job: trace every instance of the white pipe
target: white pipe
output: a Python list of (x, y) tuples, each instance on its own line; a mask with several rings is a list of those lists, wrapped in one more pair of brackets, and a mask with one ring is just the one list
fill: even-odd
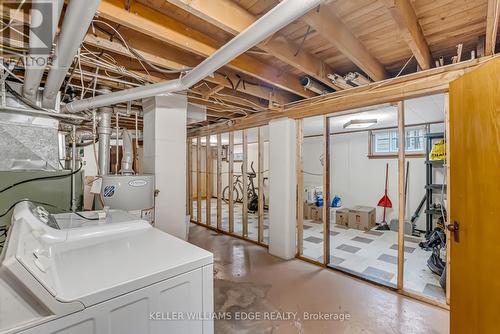
[(67, 72), (70, 67), (77, 52), (101, 1), (99, 0), (71, 0), (67, 8), (59, 37), (56, 44), (55, 58), (55, 62), (49, 72), (47, 80), (45, 85), (43, 97), (43, 106), (46, 108), (53, 108), (55, 105), (57, 94), (65, 78)]
[(320, 95), (329, 93), (329, 90), (324, 86), (320, 83), (311, 79), (310, 77), (306, 76), (301, 79), (301, 84), (304, 88)]
[(164, 94), (182, 91), (187, 89), (225, 65), (238, 56), (267, 38), (320, 4), (323, 0), (285, 0), (277, 5), (271, 10), (234, 38), (229, 42), (206, 59), (195, 68), (182, 78), (124, 90), (105, 95), (98, 96), (73, 102), (64, 106), (67, 112), (74, 113), (86, 110), (144, 98)]
[[(71, 167), (73, 172), (77, 170), (76, 164), (77, 158), (76, 137), (76, 127), (74, 124), (72, 127), (71, 139), (72, 141), (72, 163)], [(71, 209), (72, 211), (76, 211), (77, 207), (76, 202), (77, 202), (76, 195), (76, 175), (72, 173), (72, 192)]]
[(112, 108), (108, 108), (104, 107), (99, 109), (99, 115), (98, 136), (99, 140), (98, 147), (99, 147), (98, 156), (100, 176), (108, 175), (110, 167), (110, 140), (112, 132), (111, 122), (112, 114)]
[(133, 165), (133, 152), (132, 139), (129, 131), (125, 129), (122, 132), (123, 145), (122, 146), (123, 154), (121, 162), (121, 172), (120, 170), (121, 175), (133, 175), (134, 171), (132, 167)]
[[(54, 41), (58, 26), (59, 19), (61, 14), (64, 2), (63, 0), (55, 0), (51, 1), (45, 0), (32, 0), (31, 19), (31, 26), (29, 40), (29, 45), (30, 51), (25, 62), (26, 68), (23, 89), (23, 95), (32, 101), (36, 103), (38, 89), (40, 85), (49, 57), (51, 48)], [(47, 27), (51, 23), (50, 29), (51, 37), (50, 41), (41, 40), (34, 32), (38, 26), (45, 25), (45, 29)], [(50, 18), (52, 22), (45, 22), (49, 17), (45, 11), (49, 4), (52, 11)], [(48, 49), (46, 54), (39, 54), (44, 49)]]
[(23, 114), (35, 117), (39, 116), (40, 117), (52, 118), (57, 119), (64, 120), (83, 121), (87, 121), (91, 120), (88, 117), (77, 115), (59, 113), (40, 110), (34, 109), (29, 109), (14, 107), (6, 106), (8, 107), (0, 107), (0, 112), (11, 112)]

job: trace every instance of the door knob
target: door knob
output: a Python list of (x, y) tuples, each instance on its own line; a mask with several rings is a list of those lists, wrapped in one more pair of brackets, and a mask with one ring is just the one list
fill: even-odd
[(458, 222), (456, 221), (455, 220), (452, 224), (448, 224), (446, 227), (448, 231), (453, 232), (453, 237), (455, 241), (455, 242), (459, 242), (459, 228), (460, 226)]

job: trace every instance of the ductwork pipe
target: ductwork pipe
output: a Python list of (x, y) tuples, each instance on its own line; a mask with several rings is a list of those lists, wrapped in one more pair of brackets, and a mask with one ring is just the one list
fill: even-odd
[(65, 120), (78, 121), (82, 122), (91, 120), (88, 117), (77, 115), (52, 112), (34, 109), (29, 109), (23, 108), (13, 107), (7, 106), (9, 107), (0, 107), (0, 112), (11, 112), (23, 114), (36, 117), (43, 117), (57, 119), (63, 121)]
[[(29, 53), (25, 62), (26, 68), (23, 89), (23, 95), (34, 103), (37, 99), (37, 94), (49, 57), (51, 48), (57, 31), (58, 25), (64, 2), (63, 0), (55, 0), (51, 1), (45, 0), (32, 0), (31, 21), (31, 26), (29, 40)], [(51, 39), (46, 41), (41, 39), (42, 38), (34, 33), (44, 29), (50, 29)], [(45, 15), (48, 7), (52, 12), (50, 18), (53, 22), (44, 22), (48, 19), (48, 15), (44, 18), (44, 13)], [(40, 26), (43, 26), (41, 30)]]
[(306, 76), (301, 79), (301, 84), (304, 88), (313, 92), (321, 95), (326, 94), (330, 92), (325, 86), (307, 76)]
[(122, 135), (123, 143), (122, 148), (123, 152), (123, 156), (121, 162), (121, 172), (120, 170), (121, 175), (134, 175), (133, 164), (133, 152), (132, 139), (129, 131), (127, 130), (123, 130)]
[(110, 140), (112, 132), (112, 124), (111, 124), (113, 109), (108, 107), (103, 107), (98, 110), (98, 114), (99, 120), (97, 132), (98, 132), (99, 144), (98, 158), (100, 175), (103, 176), (109, 174), (110, 164)]
[(163, 94), (177, 92), (185, 90), (202, 80), (238, 56), (267, 38), (320, 4), (322, 0), (285, 0), (276, 6), (266, 14), (201, 63), (186, 75), (182, 78), (164, 82), (119, 91), (106, 95), (75, 101), (65, 106), (67, 112), (74, 113), (89, 109), (101, 107)]
[(43, 106), (46, 108), (54, 108), (56, 101), (57, 94), (62, 84), (69, 69), (90, 25), (100, 3), (100, 0), (71, 0), (67, 8), (59, 37), (56, 44), (55, 61), (48, 75), (44, 90), (43, 99)]

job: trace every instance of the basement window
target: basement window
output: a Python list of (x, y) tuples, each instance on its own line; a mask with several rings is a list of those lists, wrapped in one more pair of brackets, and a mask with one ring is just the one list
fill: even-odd
[[(369, 136), (369, 157), (377, 158), (378, 157), (397, 156), (399, 148), (398, 132), (398, 128), (393, 128), (389, 129), (370, 131)], [(405, 141), (405, 151), (407, 156), (414, 156), (412, 155), (420, 156), (425, 154), (425, 148), (424, 144), (425, 140), (426, 126), (419, 126), (417, 127), (410, 127), (406, 128)]]

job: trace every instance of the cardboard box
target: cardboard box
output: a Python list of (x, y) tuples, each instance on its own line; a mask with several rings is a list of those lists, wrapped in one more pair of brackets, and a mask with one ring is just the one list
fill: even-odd
[(312, 203), (304, 203), (304, 219), (309, 220), (314, 220), (321, 221), (323, 216), (322, 212), (323, 208), (319, 207)]
[(361, 206), (357, 206), (350, 209), (348, 215), (348, 227), (350, 228), (367, 231), (376, 226), (376, 212), (375, 208), (371, 207)]
[(310, 219), (317, 221), (322, 221), (323, 213), (323, 209), (322, 207), (318, 207), (315, 205), (314, 204), (312, 208), (311, 206), (311, 217)]
[(348, 224), (349, 210), (347, 209), (337, 209), (335, 213), (335, 223), (339, 225), (346, 226), (347, 228)]

